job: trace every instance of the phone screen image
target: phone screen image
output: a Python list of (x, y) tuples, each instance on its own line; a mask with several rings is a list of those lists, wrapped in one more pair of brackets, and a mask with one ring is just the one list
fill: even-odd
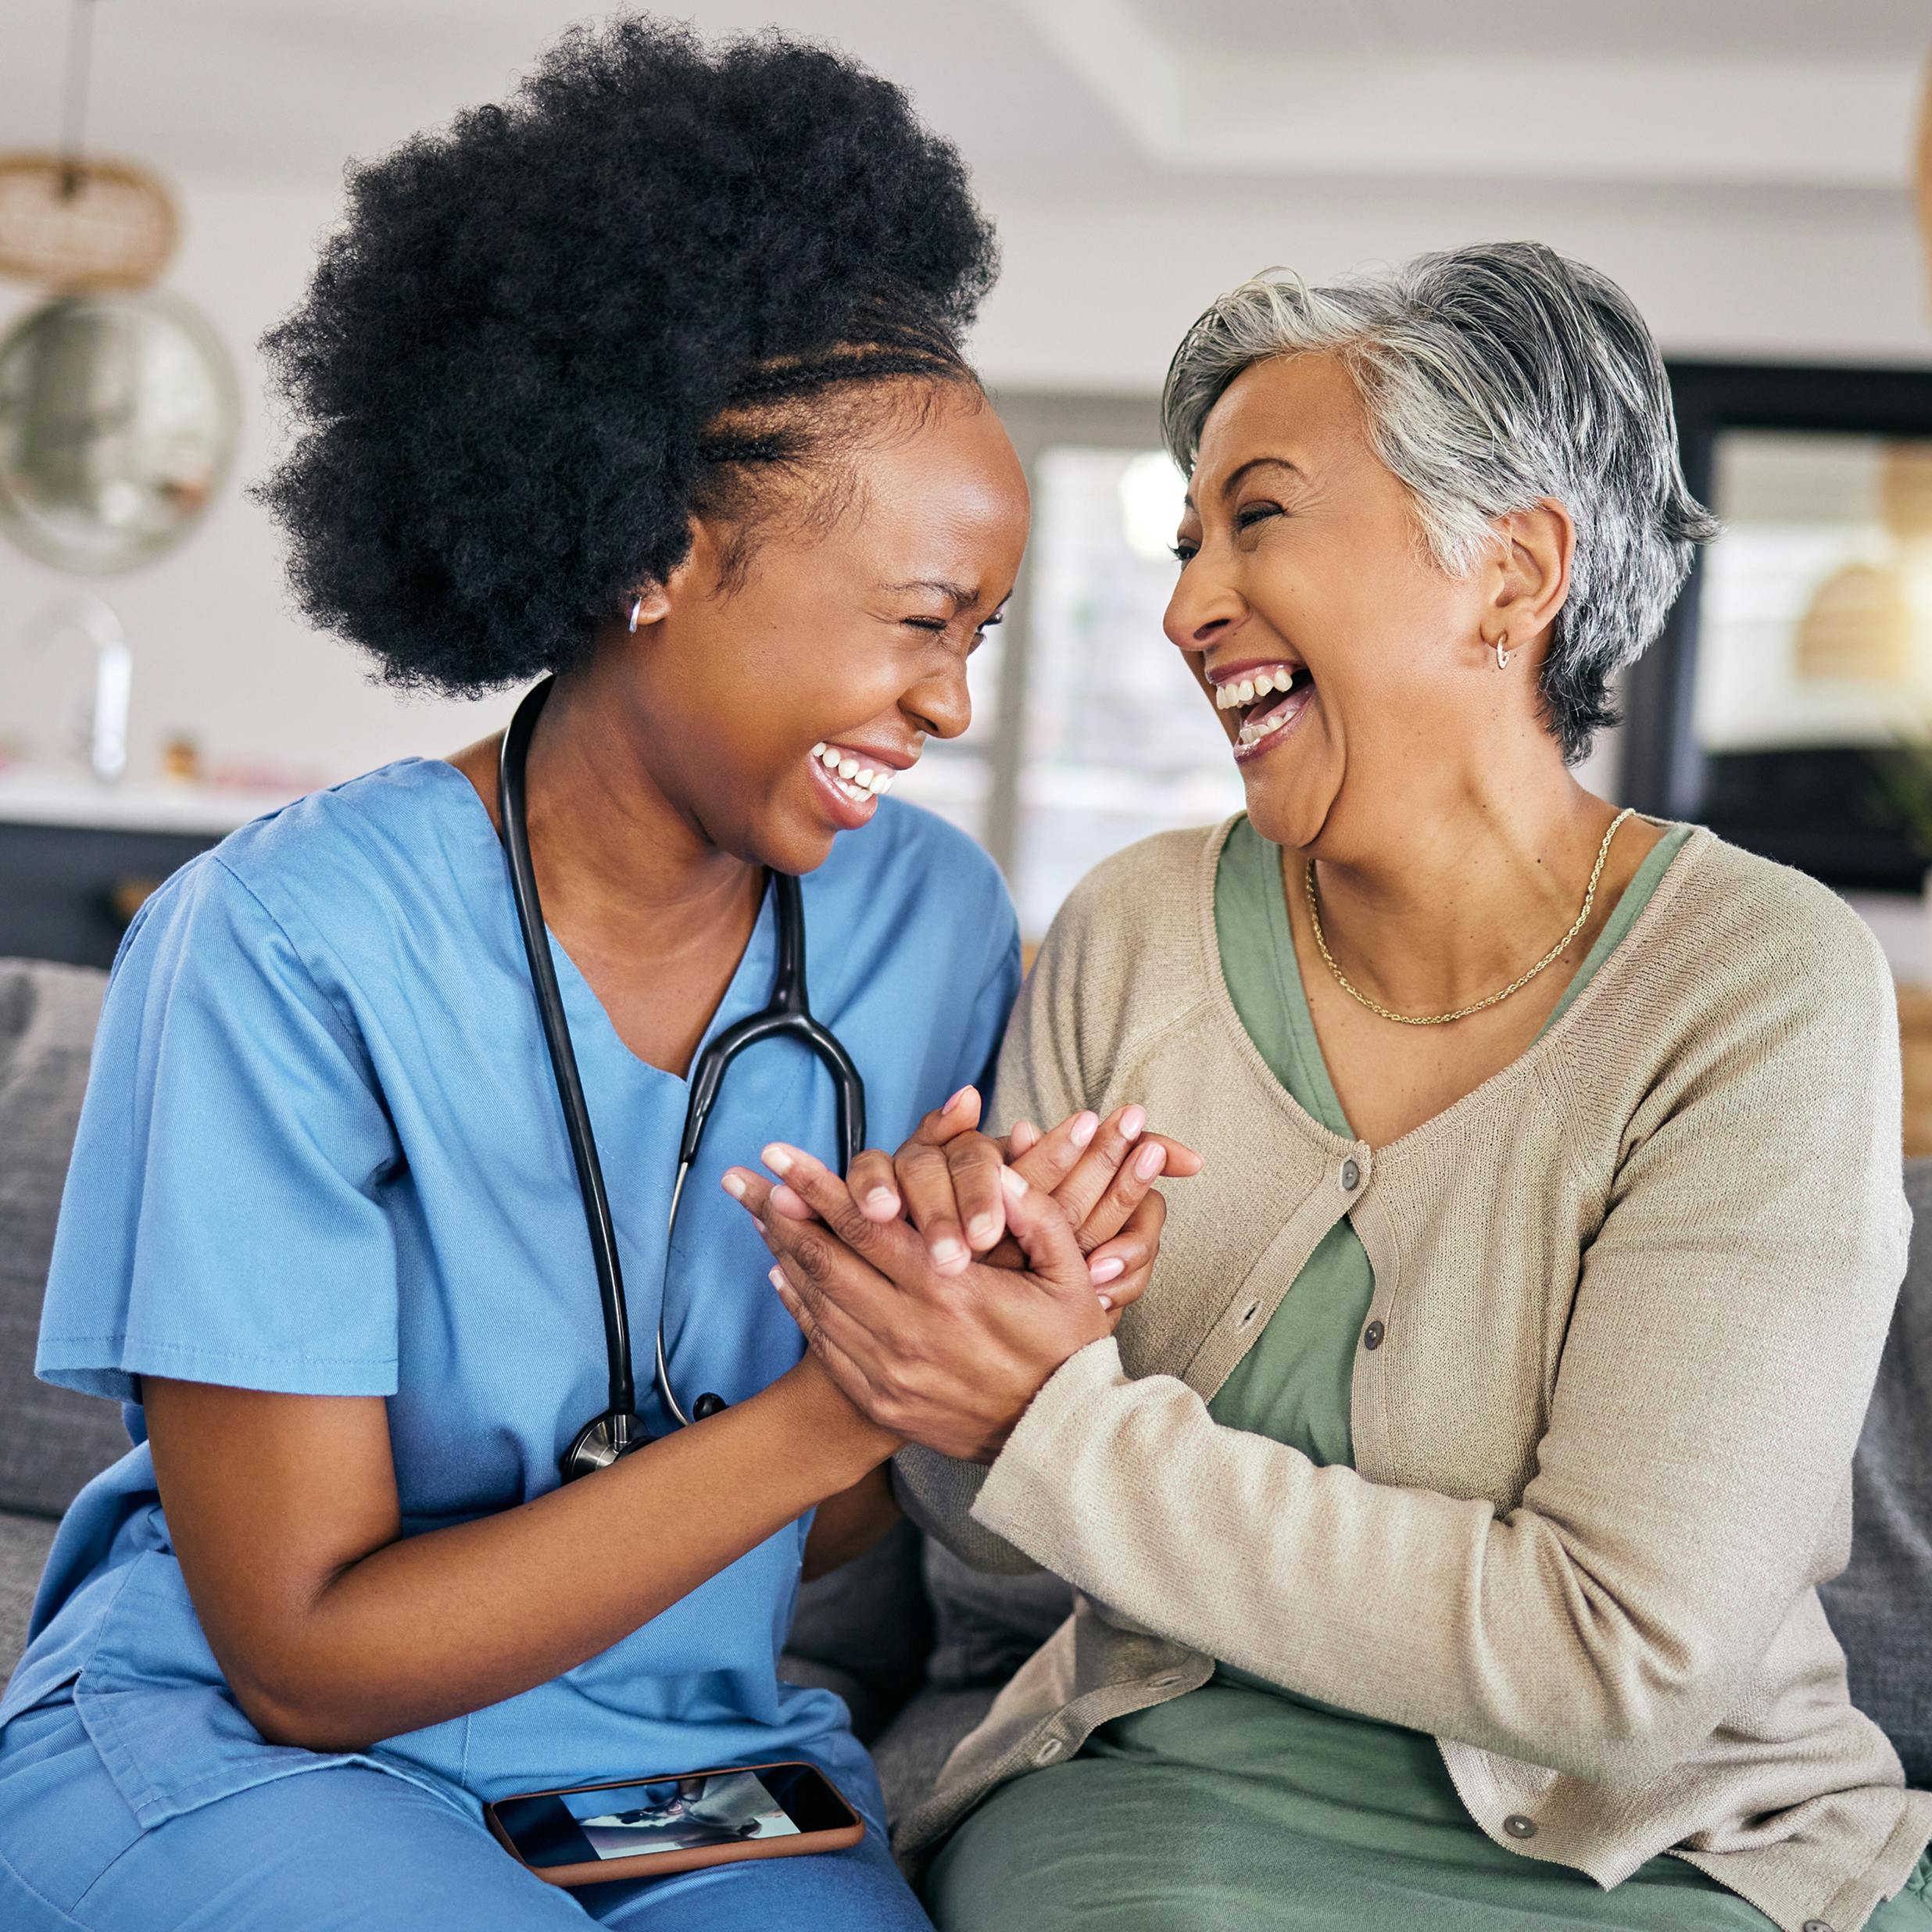
[(731, 1772), (664, 1780), (600, 1791), (567, 1793), (562, 1800), (599, 1859), (614, 1859), (758, 1838), (799, 1834), (800, 1829), (754, 1773)]
[(764, 1770), (721, 1770), (499, 1801), (493, 1810), (520, 1857), (533, 1867), (558, 1867), (790, 1837), (850, 1823), (850, 1814), (822, 1776), (807, 1766), (784, 1766)]

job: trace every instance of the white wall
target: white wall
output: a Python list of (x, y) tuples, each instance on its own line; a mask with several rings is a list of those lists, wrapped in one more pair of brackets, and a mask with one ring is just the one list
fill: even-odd
[[(989, 195), (1004, 242), (1005, 274), (984, 315), (975, 352), (995, 385), (1125, 390), (1155, 386), (1177, 335), (1213, 292), (1257, 267), (1284, 260), (1319, 274), (1468, 239), (1533, 234), (1599, 264), (1626, 284), (1670, 351), (1716, 356), (1932, 363), (1922, 256), (1903, 195), (1581, 190), (1282, 184), (1233, 199), (1223, 188), (1132, 206)], [(248, 413), (237, 482), (183, 548), (159, 563), (97, 585), (125, 623), (135, 654), (130, 771), (147, 775), (166, 732), (191, 732), (210, 764), (278, 766), (298, 778), (340, 777), (402, 753), (449, 750), (501, 721), (506, 699), (470, 706), (402, 699), (370, 683), (352, 652), (307, 631), (288, 610), (270, 524), (239, 492), (238, 481), (261, 472), (270, 447), (252, 342), (295, 299), (335, 201), (331, 185), (259, 187), (191, 178), (179, 183), (188, 218), (186, 245), (169, 282), (208, 313), (240, 364)], [(80, 666), (26, 647), (27, 635), (76, 582), (0, 544), (0, 744), (43, 758), (63, 750), (62, 717)]]
[(195, 735), (209, 766), (242, 764), (284, 769), (299, 782), (336, 778), (408, 753), (452, 750), (492, 728), (507, 707), (503, 699), (474, 706), (405, 699), (370, 683), (362, 660), (345, 646), (312, 632), (288, 606), (274, 526), (241, 489), (267, 466), (272, 435), (253, 345), (263, 330), (294, 304), (335, 203), (330, 191), (181, 182), (188, 232), (168, 284), (202, 309), (227, 345), (241, 374), (245, 420), (234, 478), (205, 521), (180, 548), (158, 562), (113, 578), (82, 581), (38, 564), (0, 542), (0, 737), (39, 760), (66, 751), (75, 689), (87, 680), (72, 653), (27, 642), (52, 606), (83, 587), (104, 596), (124, 624), (134, 658), (130, 739), (130, 778), (151, 775), (164, 736), (179, 729)]
[(1907, 195), (1863, 192), (1536, 188), (1530, 184), (1350, 184), (1314, 181), (1233, 203), (1219, 190), (1152, 206), (1018, 204), (997, 209), (1004, 272), (986, 309), (975, 347), (982, 365), (996, 381), (1095, 388), (1157, 385), (1178, 338), (1215, 292), (1264, 267), (1280, 263), (1320, 277), (1446, 245), (1508, 238), (1538, 239), (1603, 269), (1629, 290), (1669, 353), (1723, 358), (1932, 364), (1932, 281)]

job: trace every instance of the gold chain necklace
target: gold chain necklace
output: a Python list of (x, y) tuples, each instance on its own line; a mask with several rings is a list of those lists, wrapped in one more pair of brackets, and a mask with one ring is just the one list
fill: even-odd
[(1493, 1007), (1519, 991), (1553, 963), (1571, 945), (1589, 921), (1597, 889), (1613, 837), (1622, 824), (1633, 814), (1633, 808), (1626, 807), (1616, 814), (1603, 836), (1580, 912), (1567, 933), (1533, 965), (1502, 989), (1474, 1003), (1447, 1013), (1420, 1017), (1395, 1012), (1368, 996), (1351, 983), (1331, 953), (1322, 932), (1311, 861), (1304, 866), (1304, 886), (1313, 935), (1322, 957), (1339, 986), (1360, 1004), (1386, 1020), (1408, 1026), (1433, 1026), (1450, 1023)]

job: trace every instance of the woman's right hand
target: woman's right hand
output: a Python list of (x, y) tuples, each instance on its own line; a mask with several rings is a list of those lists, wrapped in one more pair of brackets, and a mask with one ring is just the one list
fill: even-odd
[(1052, 1197), (1072, 1225), (1103, 1306), (1117, 1311), (1136, 1297), (1146, 1283), (1157, 1251), (1167, 1204), (1153, 1186), (1157, 1178), (1189, 1179), (1204, 1165), (1200, 1155), (1177, 1140), (1145, 1132), (1145, 1109), (1130, 1104), (1104, 1119), (1082, 1110), (1045, 1133), (1022, 1120), (1004, 1141), (978, 1133), (982, 1100), (969, 1086), (925, 1118), (896, 1156), (869, 1150), (856, 1157), (847, 1179), (852, 1196), (868, 1218), (884, 1222), (904, 1214), (922, 1235), (939, 1272), (957, 1275), (975, 1256), (994, 1266), (1023, 1267), (1025, 1258), (1007, 1231), (1000, 1172), (1006, 1165)]

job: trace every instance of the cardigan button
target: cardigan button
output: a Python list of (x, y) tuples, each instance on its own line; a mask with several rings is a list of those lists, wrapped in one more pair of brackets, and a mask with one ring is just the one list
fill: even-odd
[(1363, 1347), (1371, 1351), (1376, 1350), (1383, 1343), (1386, 1333), (1384, 1324), (1379, 1319), (1369, 1322), (1363, 1334)]
[(1504, 1829), (1508, 1834), (1519, 1840), (1529, 1840), (1537, 1836), (1537, 1826), (1533, 1819), (1522, 1814), (1512, 1814), (1504, 1820)]
[(1358, 1186), (1361, 1179), (1361, 1171), (1358, 1162), (1353, 1158), (1344, 1159), (1340, 1168), (1339, 1178), (1341, 1189), (1345, 1192), (1352, 1192)]
[(1818, 1919), (1809, 1919), (1802, 1923), (1801, 1932), (1834, 1932), (1834, 1929), (1826, 1921)]
[(1043, 1766), (1052, 1762), (1062, 1755), (1065, 1747), (1061, 1740), (1049, 1737), (1036, 1748), (1032, 1755), (1032, 1761), (1036, 1766)]

